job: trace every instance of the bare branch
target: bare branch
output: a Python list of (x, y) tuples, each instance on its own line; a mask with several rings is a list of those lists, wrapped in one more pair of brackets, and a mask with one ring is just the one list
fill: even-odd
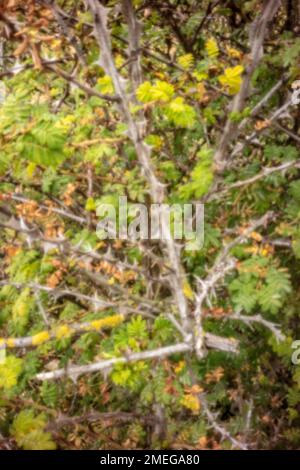
[(263, 97), (254, 107), (251, 111), (248, 117), (242, 120), (238, 126), (238, 130), (241, 131), (247, 123), (248, 121), (251, 117), (255, 117), (264, 106), (270, 99), (280, 88), (285, 82), (287, 79), (287, 77), (282, 77)]
[[(267, 125), (260, 130), (256, 130), (249, 135), (244, 137), (243, 143), (238, 142), (231, 153), (229, 159), (232, 160), (236, 155), (240, 154), (245, 147), (256, 139), (258, 135), (260, 135), (266, 132), (272, 124), (278, 125), (276, 121), (281, 117), (285, 115), (289, 107), (294, 106), (294, 100), (292, 95), (283, 105), (274, 112), (266, 119)], [(298, 142), (298, 136), (296, 136), (292, 133), (287, 130), (288, 129), (283, 128), (282, 130), (287, 133)]]
[(242, 234), (237, 237), (231, 242), (225, 246), (217, 258), (212, 269), (212, 273), (213, 271), (218, 270), (218, 266), (220, 262), (224, 262), (228, 256), (232, 248), (246, 241), (253, 231), (262, 226), (266, 226), (269, 222), (275, 219), (275, 215), (273, 211), (268, 211), (260, 218), (256, 220), (249, 224), (247, 228), (243, 230)]
[[(70, 377), (74, 380), (77, 380), (78, 376), (89, 373), (110, 370), (115, 364), (128, 363), (152, 359), (160, 359), (179, 353), (183, 353), (192, 351), (192, 345), (185, 342), (159, 348), (152, 350), (129, 354), (125, 356), (112, 358), (87, 365), (79, 366), (72, 366), (50, 372), (43, 372), (36, 375), (36, 380), (53, 380), (64, 377)], [(207, 347), (227, 352), (234, 353), (238, 353), (238, 341), (232, 338), (223, 338), (206, 332)]]
[(284, 341), (286, 337), (285, 336), (279, 328), (277, 324), (273, 322), (267, 320), (263, 318), (260, 314), (248, 316), (246, 315), (242, 315), (238, 312), (224, 317), (224, 319), (232, 320), (230, 319), (241, 321), (249, 326), (253, 323), (258, 323), (262, 325), (266, 328), (270, 330), (275, 337), (278, 342), (280, 342)]
[[(38, 204), (38, 208), (45, 210), (49, 214), (52, 212), (60, 215), (64, 217), (68, 218), (81, 224), (87, 225), (89, 221), (85, 218), (76, 215), (69, 212), (68, 211), (43, 204)], [(29, 203), (33, 201), (19, 194), (15, 194), (7, 193), (9, 194), (4, 194), (0, 195), (0, 200), (12, 200), (23, 203)]]
[(229, 192), (230, 190), (239, 188), (248, 185), (255, 183), (260, 180), (274, 173), (279, 172), (284, 172), (287, 170), (295, 168), (300, 168), (300, 160), (295, 160), (293, 161), (289, 161), (277, 166), (271, 167), (266, 167), (259, 173), (247, 179), (238, 181), (218, 190), (211, 194), (207, 200), (210, 201), (217, 199), (223, 194)]
[(50, 71), (63, 78), (70, 83), (72, 83), (82, 90), (89, 96), (95, 96), (101, 99), (105, 100), (109, 102), (118, 102), (119, 98), (116, 96), (112, 95), (102, 94), (98, 92), (94, 89), (83, 83), (79, 81), (73, 76), (69, 74), (63, 70), (55, 66), (47, 64), (46, 62), (43, 62), (45, 69)]
[(217, 257), (213, 265), (206, 278), (204, 280), (197, 277), (197, 287), (198, 287), (196, 296), (195, 307), (193, 313), (195, 320), (194, 338), (196, 355), (201, 360), (205, 354), (205, 334), (202, 326), (203, 316), (203, 306), (205, 302), (209, 303), (209, 297), (210, 293), (214, 287), (226, 274), (228, 272), (234, 269), (236, 265), (236, 261), (230, 256), (230, 252), (233, 247), (245, 241), (251, 233), (259, 227), (268, 223), (275, 215), (271, 212), (267, 212), (264, 216), (250, 224), (248, 228), (244, 230), (242, 234), (237, 237), (231, 242), (224, 247)]
[[(123, 117), (128, 127), (128, 134), (135, 147), (138, 158), (143, 172), (149, 184), (152, 201), (157, 204), (161, 204), (165, 197), (163, 184), (158, 179), (155, 173), (151, 160), (151, 147), (146, 144), (143, 139), (145, 134), (145, 123), (142, 115), (141, 119), (134, 120), (130, 111), (130, 102), (123, 84), (123, 80), (117, 70), (112, 56), (110, 35), (107, 26), (107, 10), (99, 3), (94, 0), (87, 0), (87, 3), (94, 17), (95, 31), (95, 35), (98, 41), (101, 51), (100, 62), (106, 72), (111, 78), (113, 82), (115, 90), (121, 101), (120, 106)], [(183, 291), (183, 285), (184, 273), (176, 245), (170, 233), (166, 218), (162, 216), (162, 231), (163, 239), (166, 240), (166, 253), (174, 273), (170, 273), (170, 282), (179, 311), (181, 319), (184, 329), (188, 330), (189, 326), (187, 301)], [(130, 40), (136, 44), (136, 24), (132, 18), (134, 12), (131, 10), (130, 16), (135, 25), (135, 37)]]
[[(276, 13), (280, 5), (280, 0), (268, 0), (264, 2), (263, 10), (259, 16), (255, 19), (250, 31), (251, 55), (251, 60), (248, 66), (240, 89), (233, 101), (230, 111), (235, 113), (239, 112), (243, 109), (245, 101), (249, 94), (250, 84), (253, 73), (261, 59), (263, 52), (262, 53), (263, 44), (267, 31), (268, 24), (272, 19)], [(227, 165), (227, 150), (229, 145), (236, 137), (238, 129), (238, 124), (234, 122), (228, 117), (220, 142), (214, 157), (215, 168), (217, 173), (222, 173)]]
[(205, 415), (208, 421), (216, 432), (221, 435), (224, 440), (229, 440), (232, 444), (235, 447), (241, 450), (248, 450), (248, 446), (246, 444), (239, 441), (231, 435), (229, 431), (223, 426), (218, 423), (216, 414), (213, 413), (210, 409), (207, 401), (204, 395), (205, 394), (200, 394), (199, 397), (203, 412)]
[(37, 290), (35, 293), (36, 302), (42, 318), (46, 326), (49, 327), (50, 323), (47, 313), (44, 308), (40, 295), (40, 294)]
[(134, 91), (142, 82), (142, 72), (140, 60), (140, 45), (141, 25), (139, 21), (137, 20), (131, 0), (122, 0), (122, 5), (123, 13), (125, 17), (128, 27), (129, 37), (129, 69)]
[(132, 412), (124, 412), (120, 411), (112, 412), (100, 412), (95, 410), (91, 410), (81, 415), (73, 416), (69, 416), (62, 414), (55, 420), (51, 421), (47, 424), (46, 430), (52, 432), (64, 427), (73, 426), (84, 422), (103, 421), (104, 423), (107, 421), (118, 421), (123, 423), (130, 422), (137, 420), (144, 423), (149, 424), (155, 424), (155, 417), (152, 415), (147, 415), (145, 416), (138, 413)]
[(27, 348), (39, 345), (51, 340), (56, 339), (69, 338), (76, 334), (82, 334), (93, 331), (100, 331), (108, 328), (112, 328), (122, 323), (125, 317), (122, 315), (111, 315), (98, 320), (86, 322), (67, 324), (60, 324), (55, 328), (39, 332), (34, 335), (26, 337), (20, 337), (0, 338), (0, 349), (7, 348), (11, 349), (18, 348)]
[(239, 342), (237, 339), (233, 338), (222, 337), (205, 331), (204, 336), (205, 347), (209, 349), (213, 349), (225, 352), (236, 354), (239, 352)]
[[(246, 444), (239, 441), (231, 435), (231, 433), (222, 425), (217, 421), (217, 413), (212, 412), (206, 398), (205, 393), (201, 392), (197, 394), (197, 395), (201, 409), (211, 426), (213, 430), (221, 436), (223, 440), (229, 440), (235, 448), (242, 450), (246, 450), (249, 448)], [(198, 381), (191, 367), (189, 367), (189, 374), (191, 378), (193, 385), (198, 385)]]
[(88, 373), (97, 372), (107, 370), (117, 364), (128, 363), (150, 359), (160, 359), (178, 353), (186, 352), (191, 350), (191, 347), (185, 343), (179, 343), (174, 345), (164, 347), (153, 350), (129, 354), (125, 357), (116, 357), (111, 359), (99, 361), (89, 365), (67, 367), (64, 369), (60, 369), (50, 372), (43, 372), (36, 375), (36, 379), (41, 381), (57, 379), (65, 376), (70, 377), (74, 380), (76, 380), (78, 376)]
[(93, 297), (73, 291), (67, 289), (53, 288), (47, 286), (32, 282), (26, 283), (15, 282), (8, 280), (0, 280), (0, 286), (9, 285), (18, 289), (27, 287), (35, 291), (40, 290), (48, 293), (57, 297), (67, 296), (70, 297), (74, 297), (80, 300), (90, 302), (97, 306), (97, 308), (107, 308), (116, 305), (112, 302), (107, 302), (97, 297)]

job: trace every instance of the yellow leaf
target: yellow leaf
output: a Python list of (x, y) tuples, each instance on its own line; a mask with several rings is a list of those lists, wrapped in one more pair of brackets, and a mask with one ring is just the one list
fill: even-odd
[(117, 54), (115, 58), (115, 62), (118, 69), (119, 68), (124, 64), (124, 59), (121, 54)]
[(15, 346), (15, 339), (13, 338), (8, 338), (6, 341), (6, 346), (9, 348), (14, 348)]
[(101, 93), (108, 94), (113, 94), (114, 92), (114, 88), (112, 80), (110, 76), (106, 75), (103, 75), (105, 76), (99, 78), (97, 81), (98, 87), (101, 92)]
[(238, 93), (239, 90), (242, 82), (242, 78), (241, 76), (244, 70), (243, 66), (242, 65), (238, 65), (236, 66), (225, 69), (224, 74), (219, 76), (218, 78), (220, 82), (223, 86), (228, 87), (228, 90), (230, 94), (234, 94)]
[(181, 360), (183, 361), (179, 361), (177, 365), (174, 368), (175, 373), (178, 374), (182, 371), (185, 366), (185, 361)]
[(199, 410), (200, 412), (200, 407), (201, 407), (199, 399), (195, 395), (191, 394), (186, 394), (181, 401), (181, 404), (186, 408), (192, 411), (194, 415), (195, 414), (198, 414)]
[(18, 377), (22, 370), (22, 366), (23, 362), (22, 359), (13, 356), (9, 356), (5, 358), (4, 362), (0, 364), (0, 388), (7, 389), (7, 390), (13, 388), (17, 383)]
[(206, 41), (205, 46), (206, 51), (209, 57), (213, 58), (218, 56), (219, 52), (218, 44), (214, 38), (211, 38)]
[(258, 254), (259, 252), (259, 247), (255, 245), (248, 247), (245, 248), (245, 252), (253, 254)]
[(152, 84), (148, 81), (146, 81), (143, 83), (137, 88), (136, 93), (137, 98), (140, 102), (147, 103), (151, 102), (153, 99), (153, 88)]
[(241, 59), (242, 55), (242, 53), (236, 49), (229, 46), (226, 46), (226, 50), (229, 56), (236, 59)]
[(26, 170), (28, 176), (30, 179), (33, 175), (37, 166), (38, 165), (34, 162), (30, 162), (27, 167)]
[(158, 101), (167, 102), (170, 100), (174, 93), (174, 89), (173, 85), (165, 81), (160, 80), (156, 80), (152, 90), (153, 98), (153, 99)]
[(125, 316), (121, 315), (111, 315), (113, 316), (109, 316), (102, 319), (91, 321), (88, 327), (87, 328), (88, 330), (92, 329), (99, 330), (103, 328), (112, 328), (118, 325), (123, 322)]
[(187, 69), (188, 69), (192, 67), (194, 62), (194, 58), (192, 54), (188, 53), (190, 54), (187, 54), (183, 55), (178, 58), (178, 63), (182, 68)]
[(185, 280), (183, 286), (183, 292), (185, 296), (185, 297), (191, 300), (193, 299), (194, 295), (193, 291), (190, 285), (187, 280)]
[(55, 335), (57, 339), (62, 339), (70, 337), (72, 333), (72, 329), (67, 325), (62, 325), (58, 327), (55, 332)]
[(191, 74), (196, 78), (196, 80), (200, 81), (208, 79), (208, 73), (204, 71), (195, 71)]
[(59, 39), (54, 39), (51, 43), (51, 48), (54, 49), (60, 49), (61, 47), (62, 41)]
[(43, 331), (37, 334), (32, 337), (32, 345), (38, 345), (42, 344), (50, 339), (50, 335), (49, 332), (45, 331)]

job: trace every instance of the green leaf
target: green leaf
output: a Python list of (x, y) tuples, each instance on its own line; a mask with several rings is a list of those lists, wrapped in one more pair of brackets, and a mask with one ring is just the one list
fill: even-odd
[(12, 320), (19, 334), (22, 334), (24, 327), (28, 324), (30, 311), (31, 311), (34, 305), (34, 299), (32, 296), (29, 288), (25, 288), (18, 297), (12, 308)]
[(24, 410), (19, 413), (14, 420), (10, 430), (12, 435), (15, 439), (19, 447), (21, 447), (25, 450), (52, 450), (56, 449), (56, 445), (53, 441), (50, 433), (44, 431), (47, 423), (44, 414), (35, 415), (33, 410), (28, 410)]
[(147, 81), (140, 85), (137, 90), (136, 95), (139, 101), (146, 103), (154, 101), (168, 102), (174, 94), (174, 87), (170, 83), (160, 80), (156, 80), (154, 85)]
[(209, 189), (211, 185), (213, 180), (212, 159), (213, 154), (212, 150), (205, 146), (197, 153), (199, 161), (191, 173), (189, 183), (186, 184), (180, 187), (179, 192), (182, 197), (187, 200), (194, 196), (199, 198), (206, 194)]
[(23, 158), (34, 162), (45, 167), (55, 167), (64, 161), (65, 157), (64, 150), (64, 146), (66, 139), (64, 134), (50, 122), (41, 122), (29, 132), (17, 140), (17, 149)]
[(164, 113), (169, 120), (177, 126), (185, 128), (193, 127), (195, 125), (196, 115), (194, 108), (189, 105), (185, 103), (184, 99), (181, 97), (177, 97), (168, 104), (163, 110)]
[(287, 295), (287, 294), (291, 292), (290, 276), (286, 271), (282, 270), (276, 270), (275, 268), (271, 268), (268, 272), (266, 278), (266, 283), (262, 289), (258, 293), (258, 300), (259, 304), (264, 312), (269, 312), (273, 314), (277, 313), (283, 304)]
[(137, 99), (143, 103), (147, 103), (152, 101), (153, 99), (153, 91), (152, 84), (148, 81), (146, 81), (139, 86), (136, 92)]

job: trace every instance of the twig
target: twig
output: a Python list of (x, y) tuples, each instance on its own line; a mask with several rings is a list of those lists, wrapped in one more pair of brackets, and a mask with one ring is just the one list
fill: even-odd
[(213, 334), (208, 332), (204, 332), (204, 343), (205, 347), (209, 349), (213, 349), (217, 350), (234, 354), (238, 354), (239, 350), (239, 342), (237, 339), (233, 338), (227, 338), (216, 335)]
[(215, 8), (219, 5), (220, 1), (221, 0), (215, 0), (217, 1), (213, 2), (210, 1), (208, 5), (205, 13), (203, 16), (203, 17), (195, 31), (191, 42), (191, 43), (193, 47), (202, 29), (208, 18), (210, 18), (210, 15)]
[(243, 230), (242, 234), (237, 237), (231, 242), (226, 245), (218, 256), (211, 271), (217, 270), (220, 262), (224, 261), (227, 257), (232, 248), (247, 240), (247, 239), (251, 234), (254, 231), (258, 228), (262, 226), (266, 226), (269, 222), (275, 219), (275, 213), (272, 211), (268, 211), (260, 218), (250, 223), (248, 227)]
[(129, 354), (125, 357), (116, 357), (111, 359), (99, 361), (89, 365), (77, 366), (73, 366), (49, 372), (43, 372), (36, 375), (35, 378), (40, 381), (49, 380), (54, 380), (65, 376), (70, 377), (75, 380), (81, 375), (88, 373), (97, 372), (105, 370), (108, 370), (116, 364), (129, 363), (136, 361), (141, 361), (149, 359), (160, 359), (178, 353), (186, 352), (191, 350), (191, 347), (185, 343), (179, 343), (174, 345), (164, 347), (153, 350)]
[(56, 339), (69, 338), (76, 334), (82, 334), (93, 331), (100, 331), (108, 328), (112, 328), (122, 323), (125, 317), (122, 315), (113, 315), (97, 320), (87, 322), (67, 324), (61, 324), (50, 330), (41, 331), (32, 336), (20, 337), (0, 338), (0, 349), (7, 348), (11, 349), (18, 348), (27, 348), (39, 345), (51, 340)]
[(229, 431), (217, 422), (217, 417), (210, 409), (207, 401), (204, 395), (205, 394), (199, 394), (199, 398), (201, 405), (203, 411), (208, 421), (216, 432), (221, 435), (224, 440), (229, 440), (233, 445), (235, 447), (241, 450), (248, 450), (248, 446), (246, 444), (239, 441), (232, 436)]
[(147, 415), (145, 416), (138, 413), (132, 412), (124, 412), (120, 411), (112, 412), (99, 412), (95, 410), (90, 411), (77, 416), (72, 416), (60, 415), (56, 420), (50, 421), (47, 425), (46, 430), (52, 432), (64, 427), (73, 426), (84, 422), (103, 421), (103, 422), (112, 421), (129, 422), (137, 420), (143, 422), (147, 424), (151, 424), (155, 422), (155, 417), (152, 415)]
[(261, 172), (247, 179), (238, 181), (218, 190), (217, 190), (208, 197), (207, 201), (211, 201), (219, 198), (220, 195), (235, 189), (248, 185), (252, 184), (276, 172), (283, 172), (289, 169), (294, 168), (300, 168), (300, 160), (294, 160), (292, 161), (286, 162), (280, 165), (272, 167), (268, 167), (264, 168)]
[[(230, 441), (234, 447), (243, 450), (247, 450), (248, 448), (247, 444), (241, 442), (234, 438), (228, 430), (217, 421), (217, 414), (211, 411), (205, 395), (203, 392), (197, 393), (197, 395), (201, 408), (202, 412), (203, 412), (214, 431), (221, 435), (222, 439)], [(193, 385), (198, 385), (198, 381), (191, 367), (189, 367), (189, 374), (191, 378)]]
[(224, 247), (217, 257), (206, 278), (204, 279), (197, 278), (197, 290), (195, 306), (193, 314), (195, 319), (194, 337), (195, 349), (197, 357), (201, 360), (205, 355), (205, 334), (202, 326), (203, 314), (203, 306), (204, 302), (209, 302), (209, 294), (214, 287), (227, 273), (235, 268), (236, 264), (235, 260), (229, 256), (232, 248), (246, 240), (251, 233), (259, 227), (268, 223), (275, 215), (271, 212), (267, 212), (263, 217), (251, 223), (249, 227), (240, 235)]
[(258, 113), (263, 107), (270, 99), (280, 88), (285, 82), (287, 79), (287, 77), (282, 77), (263, 97), (254, 107), (251, 111), (248, 117), (243, 119), (238, 126), (238, 129), (240, 132), (247, 123), (250, 118), (256, 116)]
[(134, 93), (136, 89), (142, 82), (142, 72), (140, 60), (140, 55), (141, 51), (140, 48), (141, 24), (137, 19), (135, 14), (131, 0), (122, 0), (122, 8), (128, 27), (129, 32), (128, 36), (129, 40), (129, 71), (133, 87)]
[(274, 126), (279, 129), (283, 132), (285, 133), (292, 139), (298, 143), (300, 143), (300, 136), (299, 136), (290, 130), (283, 126), (279, 123), (277, 122), (273, 122)]
[(46, 70), (48, 70), (65, 79), (66, 80), (70, 83), (72, 83), (82, 90), (89, 96), (95, 96), (101, 99), (105, 100), (109, 102), (118, 102), (119, 100), (118, 96), (103, 94), (98, 92), (94, 89), (83, 83), (79, 81), (74, 77), (63, 70), (55, 66), (47, 64), (48, 63), (44, 62), (42, 63)]
[(47, 286), (32, 282), (27, 283), (15, 282), (8, 280), (0, 280), (0, 286), (9, 285), (18, 289), (28, 287), (34, 291), (38, 290), (46, 292), (50, 294), (58, 297), (65, 296), (78, 298), (80, 300), (91, 302), (99, 308), (107, 308), (116, 305), (112, 302), (107, 302), (94, 297), (89, 296), (78, 292), (66, 289), (52, 288)]
[(40, 295), (38, 291), (36, 291), (35, 294), (36, 302), (39, 309), (41, 315), (43, 319), (45, 324), (49, 327), (50, 324), (48, 316), (44, 308), (41, 300)]
[[(290, 106), (294, 106), (293, 98), (291, 96), (281, 107), (271, 114), (271, 116), (266, 119), (267, 127), (263, 127), (261, 130), (257, 130), (253, 132), (249, 135), (244, 137), (243, 143), (238, 142), (231, 153), (229, 159), (233, 159), (236, 155), (240, 154), (245, 147), (245, 146), (254, 141), (257, 136), (265, 133), (268, 128), (273, 124), (277, 125), (276, 120), (280, 118), (287, 111)], [(287, 133), (289, 136), (293, 138), (298, 142), (298, 136), (296, 136), (292, 133), (284, 128), (280, 130), (282, 130)]]
[[(84, 218), (71, 213), (67, 211), (43, 204), (41, 204), (37, 203), (39, 208), (45, 210), (49, 213), (53, 212), (80, 223), (83, 224), (87, 224), (88, 220)], [(33, 201), (32, 200), (22, 196), (18, 194), (11, 194), (7, 194), (1, 195), (0, 200), (12, 200), (23, 203), (30, 203)]]
[(77, 143), (75, 142), (70, 145), (75, 148), (83, 148), (94, 145), (103, 143), (116, 144), (124, 142), (124, 138), (94, 138), (96, 139), (92, 139), (83, 141)]
[(266, 328), (270, 330), (278, 342), (280, 342), (284, 341), (286, 337), (285, 336), (279, 328), (277, 324), (273, 322), (269, 321), (265, 319), (259, 314), (249, 316), (243, 315), (242, 315), (238, 312), (224, 317), (224, 319), (233, 320), (237, 320), (251, 326), (252, 323), (258, 323), (262, 325)]

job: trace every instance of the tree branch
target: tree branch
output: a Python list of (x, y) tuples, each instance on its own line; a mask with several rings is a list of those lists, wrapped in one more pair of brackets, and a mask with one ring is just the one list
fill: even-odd
[[(162, 204), (165, 197), (163, 184), (159, 180), (156, 175), (151, 160), (151, 147), (144, 142), (145, 132), (145, 123), (143, 115), (138, 116), (136, 120), (133, 119), (130, 110), (130, 102), (123, 84), (123, 80), (116, 68), (112, 55), (110, 34), (107, 28), (107, 10), (99, 3), (94, 0), (86, 0), (94, 18), (95, 34), (101, 50), (100, 62), (105, 71), (112, 79), (116, 93), (120, 98), (120, 110), (128, 127), (128, 135), (134, 145), (142, 170), (149, 184), (152, 201), (157, 204)], [(165, 241), (166, 254), (174, 273), (170, 273), (170, 285), (172, 288), (181, 319), (183, 328), (188, 330), (189, 326), (188, 313), (188, 305), (183, 290), (183, 285), (184, 273), (176, 245), (170, 233), (166, 218), (162, 216), (162, 235)], [(135, 36), (131, 40), (132, 45), (138, 46), (137, 41), (136, 26), (134, 32)], [(130, 18), (136, 24), (132, 19), (133, 11), (131, 9)], [(138, 61), (135, 66), (138, 67)]]
[(92, 364), (79, 366), (72, 366), (50, 372), (43, 372), (36, 375), (35, 378), (40, 381), (58, 379), (66, 376), (72, 378), (72, 380), (77, 380), (78, 376), (88, 373), (97, 372), (107, 370), (117, 364), (123, 364), (150, 359), (160, 359), (178, 353), (187, 352), (191, 350), (191, 346), (184, 343), (180, 343), (173, 345), (164, 347), (153, 350), (134, 353), (121, 357), (116, 357), (111, 359), (99, 361)]
[(249, 316), (245, 315), (242, 315), (238, 312), (224, 317), (224, 319), (226, 319), (231, 320), (231, 319), (240, 321), (244, 323), (249, 326), (253, 323), (258, 323), (262, 325), (266, 328), (270, 330), (275, 337), (278, 342), (283, 342), (286, 338), (286, 337), (279, 328), (277, 324), (273, 322), (269, 321), (265, 319), (259, 314)]
[(264, 168), (261, 172), (249, 178), (235, 182), (221, 189), (217, 190), (208, 197), (207, 201), (211, 201), (219, 198), (220, 195), (229, 192), (230, 190), (239, 188), (248, 185), (253, 184), (262, 179), (274, 173), (279, 172), (283, 172), (293, 168), (300, 168), (300, 160), (296, 160), (290, 161), (277, 166)]
[[(241, 112), (244, 106), (245, 101), (249, 94), (250, 84), (252, 76), (263, 55), (262, 49), (264, 40), (267, 32), (267, 27), (269, 23), (275, 15), (280, 5), (280, 0), (266, 0), (264, 4), (262, 12), (254, 21), (250, 30), (251, 56), (251, 60), (248, 66), (240, 89), (238, 93), (235, 97), (231, 106), (230, 112), (233, 113)], [(226, 167), (228, 158), (227, 151), (230, 144), (237, 136), (238, 128), (238, 124), (234, 122), (228, 117), (221, 139), (214, 157), (214, 162), (216, 173), (222, 173)]]
[(89, 96), (95, 96), (106, 101), (116, 103), (120, 100), (117, 96), (104, 94), (98, 92), (94, 89), (83, 83), (79, 81), (73, 76), (69, 74), (63, 70), (55, 66), (47, 64), (47, 62), (42, 63), (46, 70), (48, 70), (65, 79), (67, 82), (72, 83), (76, 86), (81, 89)]
[(211, 291), (218, 282), (223, 279), (226, 273), (234, 269), (236, 265), (236, 261), (230, 257), (230, 252), (232, 248), (246, 240), (251, 233), (259, 227), (265, 225), (274, 218), (274, 214), (271, 212), (267, 212), (264, 216), (257, 220), (252, 222), (248, 228), (244, 230), (242, 234), (237, 237), (231, 242), (224, 247), (217, 257), (207, 276), (204, 280), (197, 277), (197, 290), (195, 306), (193, 313), (195, 320), (194, 338), (195, 344), (195, 349), (197, 357), (201, 360), (205, 355), (205, 334), (202, 326), (203, 316), (203, 306), (204, 302), (209, 302), (209, 295)]

